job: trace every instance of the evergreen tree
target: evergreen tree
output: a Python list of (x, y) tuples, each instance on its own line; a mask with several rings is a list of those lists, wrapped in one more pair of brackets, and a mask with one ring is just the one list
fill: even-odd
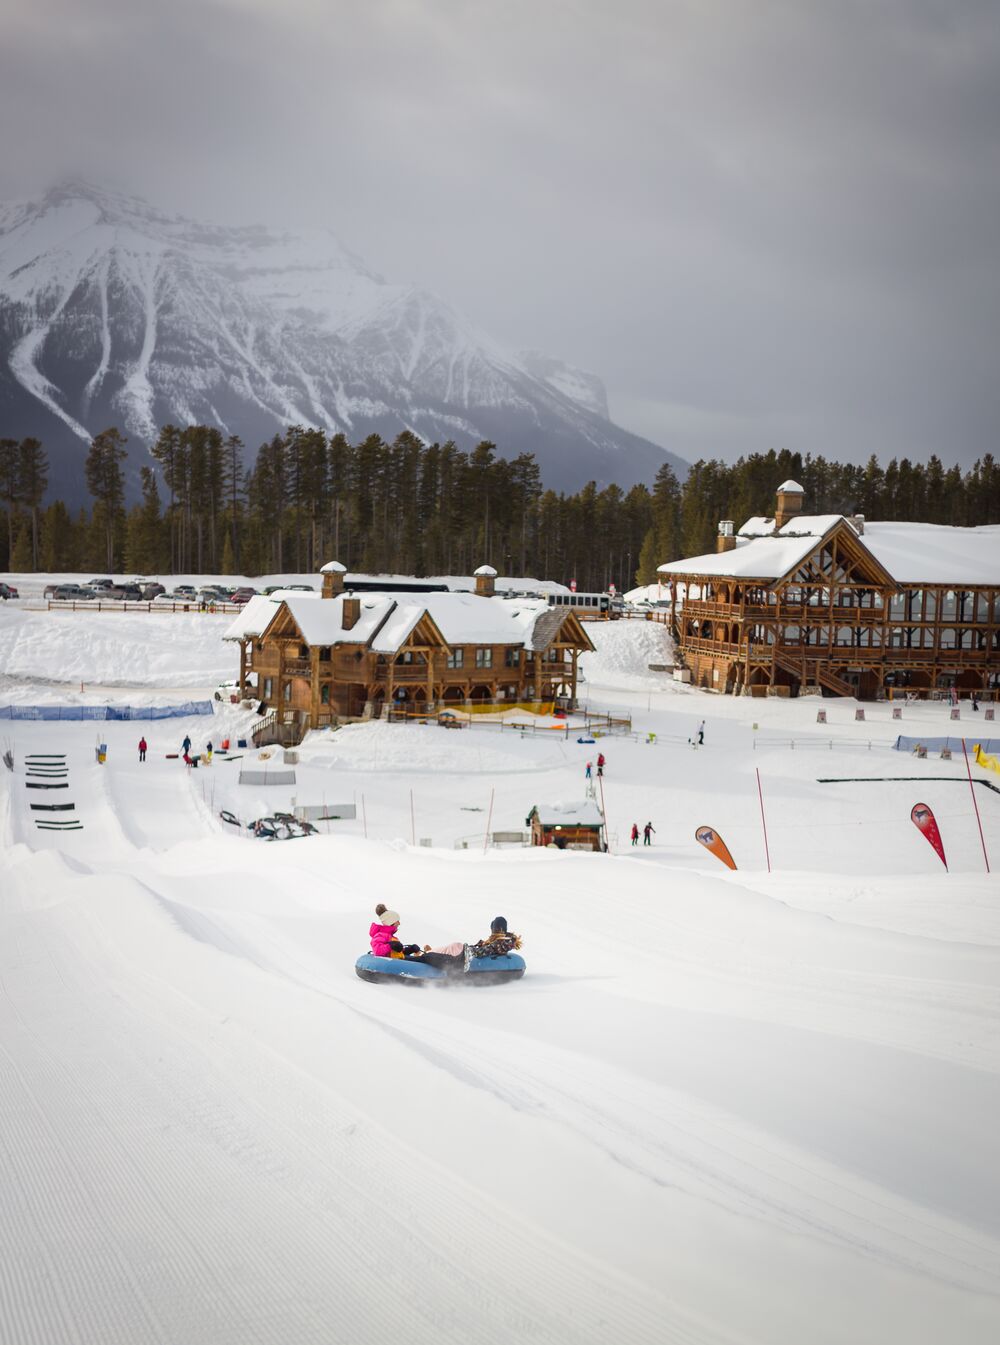
[[(95, 437), (87, 456), (85, 467), (87, 487), (101, 511), (101, 520), (104, 530), (106, 563), (110, 571), (114, 571), (117, 536), (121, 529), (124, 512), (124, 479), (121, 464), (127, 456), (125, 445), (127, 441), (116, 428), (109, 428)], [(98, 511), (95, 506), (95, 519)]]
[(23, 574), (35, 571), (32, 554), (32, 539), (30, 522), (25, 521), (22, 525), (18, 534), (10, 561), (10, 569), (12, 573)]

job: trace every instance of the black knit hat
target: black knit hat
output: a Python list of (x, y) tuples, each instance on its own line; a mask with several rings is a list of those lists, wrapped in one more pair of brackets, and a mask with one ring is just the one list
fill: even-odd
[(495, 934), (500, 933), (506, 934), (508, 931), (507, 921), (504, 916), (498, 915), (491, 923), (491, 933)]

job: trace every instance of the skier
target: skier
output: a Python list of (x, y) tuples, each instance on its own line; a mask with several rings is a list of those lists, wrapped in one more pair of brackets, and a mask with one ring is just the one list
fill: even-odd
[(651, 835), (656, 833), (651, 822), (648, 822), (643, 829), (643, 842), (644, 846), (651, 846)]
[(144, 736), (142, 736), (138, 744), (139, 760), (141, 764), (146, 759), (147, 743)]
[(700, 723), (697, 735), (697, 741), (699, 746), (704, 744), (705, 722), (704, 720)]
[(639, 830), (637, 822), (633, 822), (631, 830), (631, 843), (633, 847), (637, 845), (639, 836)]
[(598, 777), (603, 777), (603, 772), (605, 764), (606, 764), (603, 752), (598, 754), (597, 763), (597, 773)]

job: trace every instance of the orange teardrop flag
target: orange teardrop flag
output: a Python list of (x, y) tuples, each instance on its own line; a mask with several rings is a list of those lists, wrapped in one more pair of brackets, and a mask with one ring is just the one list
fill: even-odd
[(911, 819), (935, 850), (946, 869), (948, 868), (942, 839), (933, 812), (926, 804), (919, 803), (914, 805), (911, 811)]
[(696, 840), (732, 870), (737, 868), (728, 848), (718, 833), (712, 828), (708, 826), (701, 826), (696, 829), (695, 836)]

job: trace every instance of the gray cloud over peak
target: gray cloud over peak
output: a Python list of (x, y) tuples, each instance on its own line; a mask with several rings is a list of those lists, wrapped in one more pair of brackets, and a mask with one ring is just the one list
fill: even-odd
[(176, 0), (169, 5), (119, 0), (0, 0), (1, 196), (24, 195), (65, 172), (84, 172), (138, 191), (165, 208), (228, 222), (326, 223), (377, 270), (436, 289), (509, 346), (541, 349), (602, 373), (615, 419), (688, 458), (781, 446), (845, 457), (940, 454), (948, 463), (994, 451), (1000, 404), (995, 370), (1000, 312), (1000, 12), (974, 0), (837, 0), (682, 0), (487, 4), (472, 0), (286, 0)]

